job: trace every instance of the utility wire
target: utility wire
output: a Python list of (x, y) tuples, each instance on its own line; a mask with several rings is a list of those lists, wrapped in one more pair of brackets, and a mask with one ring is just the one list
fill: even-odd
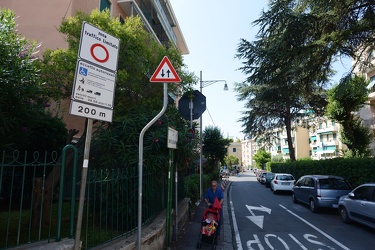
[(216, 126), (215, 122), (214, 122), (210, 113), (206, 105), (206, 110), (207, 110), (212, 122), (214, 125), (215, 126)]

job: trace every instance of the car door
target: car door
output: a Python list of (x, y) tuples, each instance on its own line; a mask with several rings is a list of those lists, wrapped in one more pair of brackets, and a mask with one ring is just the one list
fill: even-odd
[(306, 193), (304, 197), (305, 198), (304, 202), (308, 204), (309, 202), (310, 197), (314, 197), (312, 198), (316, 199), (316, 187), (314, 178), (310, 177), (307, 177), (304, 184), (305, 184), (305, 190)]
[(297, 198), (295, 199), (302, 201), (303, 188), (304, 184), (303, 185), (305, 178), (306, 177), (301, 177), (295, 184), (293, 188), (293, 192), (295, 197)]
[(366, 212), (368, 217), (368, 221), (375, 229), (375, 188), (373, 185), (372, 188), (370, 192), (370, 197), (367, 206), (367, 210)]
[(350, 205), (349, 210), (350, 215), (352, 219), (360, 221), (366, 224), (368, 219), (372, 216), (369, 213), (369, 208), (371, 205), (369, 200), (370, 198), (370, 192), (373, 188), (370, 186), (365, 185), (359, 187), (353, 191), (353, 192), (355, 196), (349, 203)]

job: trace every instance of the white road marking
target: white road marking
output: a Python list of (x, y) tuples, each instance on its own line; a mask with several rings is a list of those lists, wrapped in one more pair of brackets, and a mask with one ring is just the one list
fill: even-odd
[(339, 246), (343, 249), (346, 250), (350, 250), (350, 248), (346, 247), (346, 246), (339, 242), (335, 239), (318, 228), (298, 215), (294, 213), (282, 205), (280, 204), (278, 205), (294, 216), (299, 219), (303, 222), (308, 225), (333, 242)]
[(233, 224), (233, 228), (235, 236), (237, 246), (237, 250), (243, 250), (240, 237), (238, 228), (235, 215), (234, 211), (234, 207), (232, 201), (230, 200), (231, 209)]

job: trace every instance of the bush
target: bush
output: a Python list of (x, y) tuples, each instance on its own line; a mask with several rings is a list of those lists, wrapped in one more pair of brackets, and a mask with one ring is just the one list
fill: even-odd
[(351, 158), (347, 159), (343, 158), (335, 158), (331, 159), (316, 161), (298, 161), (287, 163), (269, 163), (269, 170), (275, 173), (290, 173), (297, 179), (304, 175), (311, 174), (334, 175), (341, 176), (347, 179), (352, 186), (354, 188), (361, 184), (369, 182), (375, 182), (375, 158)]

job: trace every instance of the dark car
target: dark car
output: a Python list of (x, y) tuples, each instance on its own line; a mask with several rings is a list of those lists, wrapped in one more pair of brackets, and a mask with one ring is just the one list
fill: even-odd
[(348, 194), (352, 189), (350, 185), (344, 178), (339, 176), (321, 175), (305, 175), (300, 178), (295, 184), (292, 190), (293, 193), (292, 198), (294, 203), (301, 202), (309, 205), (312, 212), (317, 212), (321, 208), (337, 208), (340, 197)]
[(338, 208), (341, 217), (343, 222), (348, 223), (352, 220), (358, 222), (375, 229), (375, 183), (367, 183), (359, 186), (347, 195), (343, 196), (339, 199)]
[(265, 175), (265, 183), (264, 183), (266, 188), (269, 188), (270, 186), (271, 181), (274, 177), (275, 174), (271, 172), (266, 172)]

